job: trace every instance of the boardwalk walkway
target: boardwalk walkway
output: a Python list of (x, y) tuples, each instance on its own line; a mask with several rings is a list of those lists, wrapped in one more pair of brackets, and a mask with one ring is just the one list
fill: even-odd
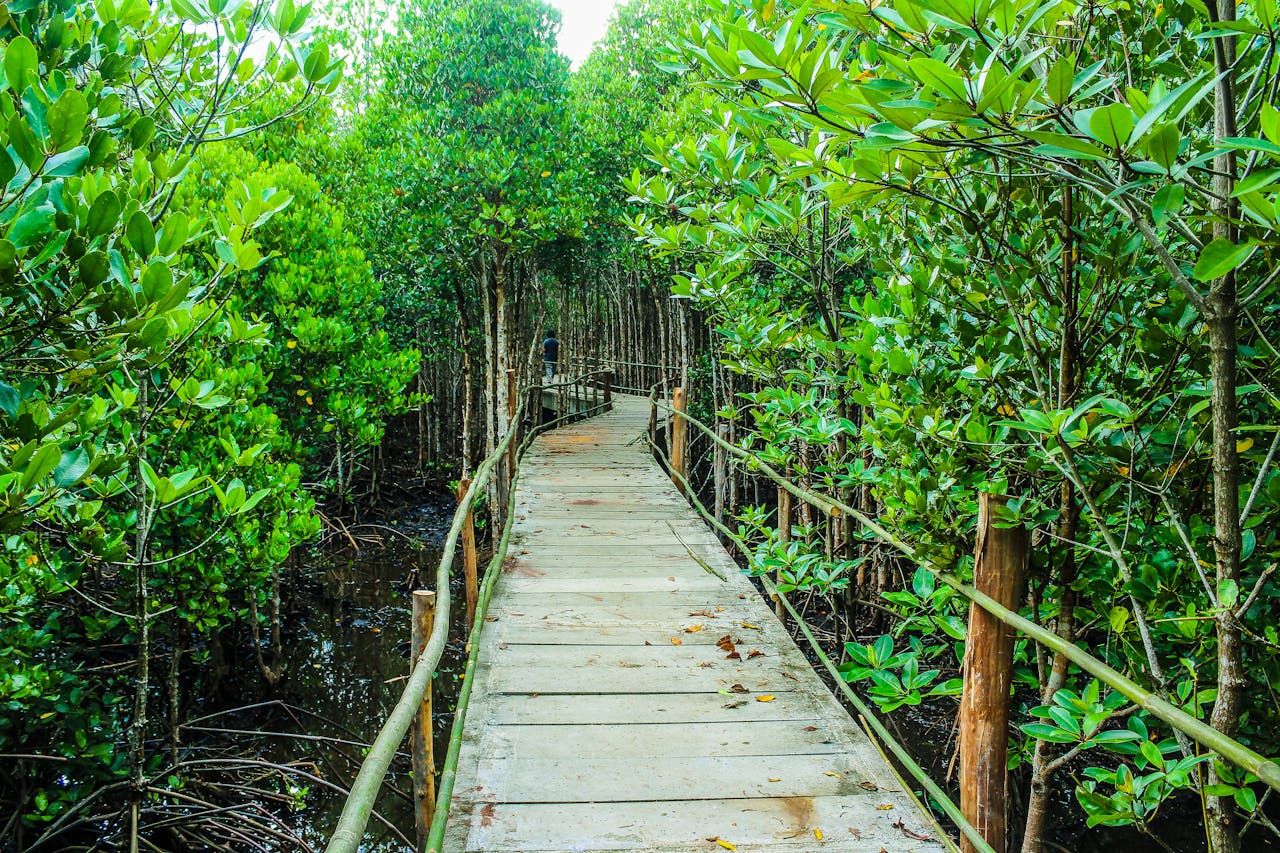
[(611, 413), (546, 434), (532, 447), (522, 467), (511, 556), (496, 586), (482, 643), (445, 848), (449, 851), (807, 851), (811, 850), (940, 853), (933, 826), (901, 789), (901, 783), (817, 676), (746, 578), (652, 460), (643, 438), (648, 418), (648, 401), (619, 395)]

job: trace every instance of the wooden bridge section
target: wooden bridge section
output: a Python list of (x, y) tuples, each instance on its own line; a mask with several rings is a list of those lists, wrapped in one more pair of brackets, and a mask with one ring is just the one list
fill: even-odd
[(650, 405), (641, 398), (616, 395), (612, 412), (547, 434), (536, 441), (523, 462), (510, 556), (495, 589), (481, 643), (445, 847), (449, 851), (808, 851), (812, 850), (938, 853), (937, 831), (850, 716), (828, 691), (758, 593), (652, 459), (644, 439)]

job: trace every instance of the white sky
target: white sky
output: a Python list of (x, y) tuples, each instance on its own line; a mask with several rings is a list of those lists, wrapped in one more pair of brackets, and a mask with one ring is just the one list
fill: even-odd
[(549, 0), (550, 4), (561, 10), (563, 22), (558, 41), (559, 50), (570, 59), (575, 69), (588, 56), (595, 41), (603, 36), (617, 0)]

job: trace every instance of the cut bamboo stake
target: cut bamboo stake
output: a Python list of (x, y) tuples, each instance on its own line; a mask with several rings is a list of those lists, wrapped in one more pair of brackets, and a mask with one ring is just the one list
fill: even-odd
[[(778, 539), (784, 550), (788, 547), (791, 540), (792, 516), (792, 495), (780, 486), (777, 491), (777, 513)], [(772, 596), (777, 617), (785, 626), (786, 622), (786, 609), (780, 597), (776, 594)], [(776, 576), (776, 583), (781, 584), (783, 580), (780, 568)]]
[[(714, 495), (714, 514), (717, 521), (723, 523), (725, 510), (727, 473), (727, 455), (721, 444), (715, 444), (713, 458)], [(723, 441), (728, 439), (728, 425), (720, 422), (717, 426), (717, 435)]]
[[(478, 592), (478, 564), (473, 513), (472, 508), (468, 505), (461, 535), (463, 548), (465, 597), (468, 617), (467, 625), (473, 622)], [(470, 478), (464, 476), (458, 483), (457, 499), (460, 503), (465, 500), (471, 484)]]
[[(435, 769), (433, 749), (432, 689), (428, 686), (412, 726), (412, 752), (417, 850), (425, 850), (435, 810)], [(420, 664), (420, 658), (430, 639), (434, 617), (436, 596), (434, 592), (417, 590), (412, 593), (411, 670)]]
[[(686, 455), (687, 423), (683, 416), (687, 406), (686, 393), (684, 387), (673, 388), (672, 408), (678, 415), (672, 419), (671, 440), (671, 461), (673, 478), (678, 474), (681, 479), (687, 478), (686, 465)], [(679, 488), (679, 480), (675, 481)]]
[[(961, 807), (965, 815), (997, 853), (1006, 852), (1009, 713), (1015, 631), (974, 602), (970, 608), (967, 641), (965, 647), (964, 684), (961, 707), (960, 733)], [(1028, 562), (1029, 532), (1023, 527), (1000, 528), (995, 525), (994, 513), (1007, 499), (982, 493), (979, 504), (979, 517), (975, 552), (974, 587), (1008, 608), (1017, 608)], [(963, 853), (973, 853), (975, 847), (966, 839), (961, 841)]]
[(514, 478), (516, 459), (516, 448), (519, 441), (517, 411), (516, 373), (514, 369), (506, 370), (508, 413), (508, 429), (517, 436), (508, 444), (506, 473), (507, 483), (507, 488), (511, 489), (511, 483)]

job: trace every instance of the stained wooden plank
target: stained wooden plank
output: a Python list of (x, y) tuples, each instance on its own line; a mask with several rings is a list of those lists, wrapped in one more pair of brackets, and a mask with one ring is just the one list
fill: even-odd
[[(483, 634), (445, 847), (448, 851), (655, 851), (661, 853), (723, 849), (710, 840), (718, 836), (746, 851), (942, 851), (893, 825), (900, 820), (912, 833), (932, 835), (936, 830), (901, 789), (901, 782), (818, 678), (746, 576), (635, 439), (647, 429), (648, 401), (616, 394), (614, 412), (549, 433), (536, 441), (522, 468), (512, 549), (497, 585)], [(735, 644), (736, 659), (717, 643), (726, 636)]]

